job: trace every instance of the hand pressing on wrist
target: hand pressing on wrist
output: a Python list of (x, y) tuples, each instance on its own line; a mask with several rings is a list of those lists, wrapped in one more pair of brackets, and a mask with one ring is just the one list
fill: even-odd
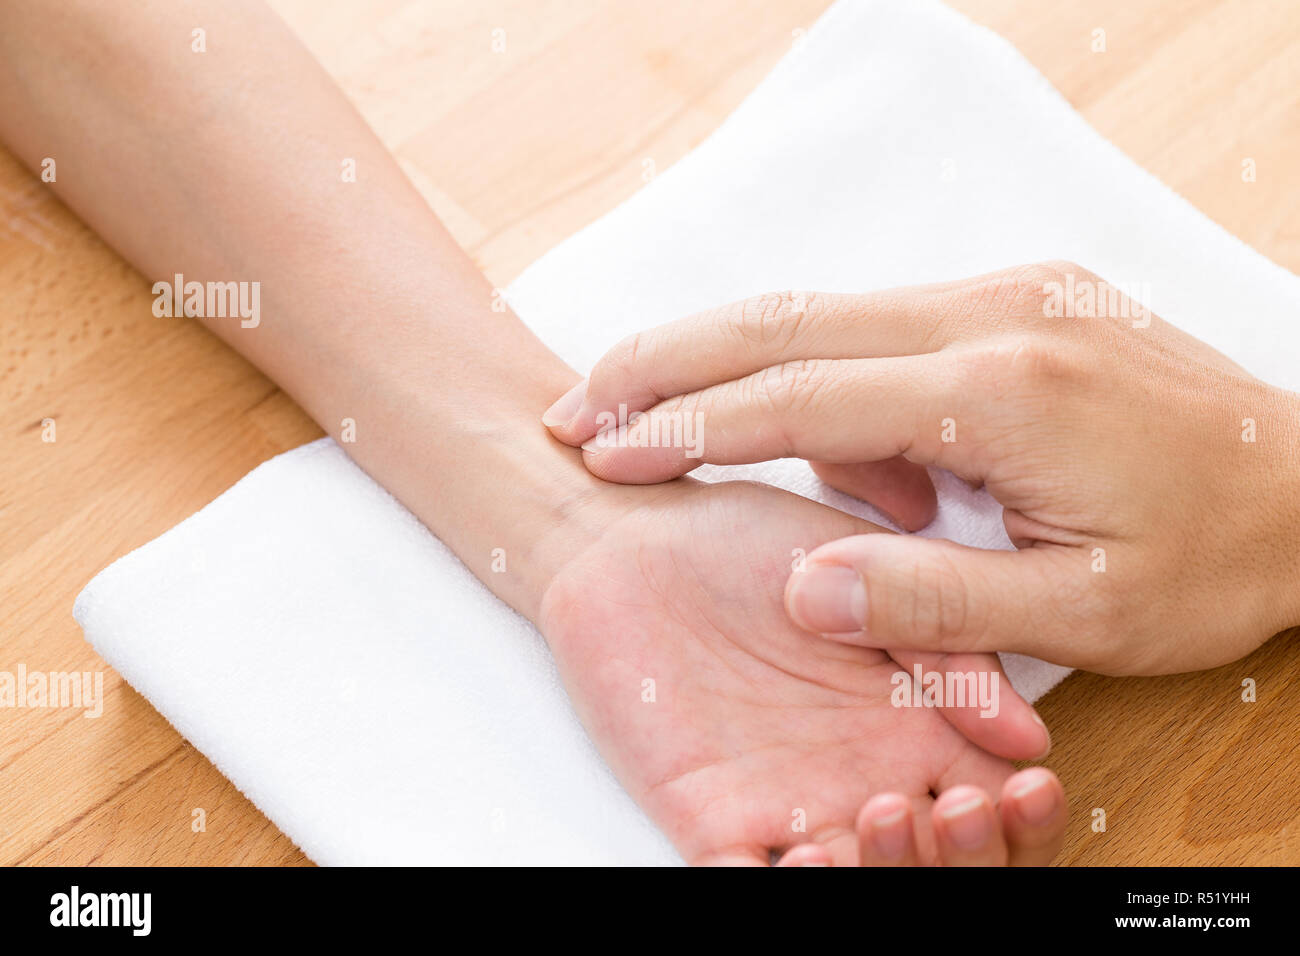
[[(545, 418), (557, 438), (582, 447), (590, 472), (613, 482), (646, 483), (677, 477), (702, 463), (737, 464), (783, 457), (805, 457), (829, 484), (874, 503), (910, 530), (930, 521), (935, 497), (925, 466), (939, 466), (986, 488), (1000, 503), (1015, 552), (985, 551), (946, 542), (891, 535), (852, 536), (811, 552), (806, 572), (790, 576), (786, 597), (788, 613), (804, 628), (854, 646), (939, 652), (1015, 651), (1106, 673), (1170, 673), (1210, 667), (1242, 657), (1279, 630), (1300, 622), (1300, 397), (1255, 380), (1224, 356), (1166, 323), (1077, 265), (1025, 266), (952, 283), (858, 295), (787, 294), (758, 297), (645, 332), (621, 343), (599, 362), (586, 385), (558, 402)], [(654, 428), (698, 415), (698, 458), (679, 447), (649, 447)], [(599, 432), (620, 407), (649, 413), (617, 430)], [(1064, 290), (1091, 295), (1091, 307), (1063, 309)]]

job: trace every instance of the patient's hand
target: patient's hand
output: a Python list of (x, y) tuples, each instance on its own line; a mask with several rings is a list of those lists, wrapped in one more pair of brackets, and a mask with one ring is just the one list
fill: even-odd
[[(781, 602), (794, 550), (870, 527), (856, 519), (773, 488), (743, 483), (708, 485), (678, 482), (644, 494), (645, 503), (612, 519), (596, 542), (573, 556), (549, 584), (538, 617), (579, 715), (625, 787), (670, 837), (688, 861), (698, 863), (766, 863), (769, 853), (805, 843), (788, 862), (858, 863), (860, 822), (864, 862), (1048, 862), (1060, 846), (1066, 815), (1063, 792), (1051, 773), (1038, 768), (1014, 777), (1011, 765), (973, 745), (934, 709), (890, 705), (898, 664), (883, 652), (824, 641), (791, 625)], [(1028, 707), (1003, 684), (1002, 704), (1023, 707), (1021, 731), (1035, 736)], [(990, 661), (970, 656), (941, 664), (926, 657), (926, 667), (967, 670)], [(982, 844), (968, 847), (952, 837), (984, 827)], [(935, 805), (931, 794), (964, 784)], [(991, 807), (1001, 793), (1001, 822)], [(981, 721), (973, 707), (964, 720)]]

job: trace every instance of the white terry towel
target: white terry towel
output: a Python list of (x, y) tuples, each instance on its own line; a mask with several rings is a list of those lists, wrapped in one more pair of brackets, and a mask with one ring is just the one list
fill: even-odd
[[(313, 859), (324, 864), (423, 863), (670, 863), (679, 858), (605, 769), (570, 709), (547, 651), (534, 629), (493, 597), (440, 542), (325, 439), (266, 462), (205, 509), (99, 574), (78, 597), (74, 613), (97, 650)], [(1300, 386), (1300, 281), (1221, 230), (1098, 136), (1009, 44), (937, 3), (840, 0), (712, 138), (621, 207), (538, 260), (508, 290), (520, 315), (573, 366), (586, 370), (617, 337), (715, 304), (774, 289), (856, 291), (970, 275), (1021, 262), (1073, 259), (1117, 284), (1140, 284), (1146, 305), (1277, 385)], [(928, 533), (983, 547), (1008, 547), (996, 503), (939, 474), (941, 515)], [(822, 487), (802, 463), (782, 462), (735, 470), (887, 524), (873, 510)], [(1036, 699), (1065, 671), (1019, 658), (1008, 663), (1016, 687)]]

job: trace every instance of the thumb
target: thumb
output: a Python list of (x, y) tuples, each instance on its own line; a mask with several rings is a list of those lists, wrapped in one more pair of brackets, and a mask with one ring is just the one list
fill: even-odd
[(946, 652), (1010, 651), (1040, 655), (1044, 648), (1052, 648), (1054, 658), (1065, 657), (1071, 629), (1066, 622), (1079, 605), (1066, 595), (1075, 576), (1068, 564), (1068, 549), (1052, 546), (1005, 551), (971, 548), (946, 541), (882, 534), (865, 534), (836, 540), (809, 553), (803, 570), (792, 573), (784, 595), (788, 615), (800, 627), (846, 643), (878, 648)]

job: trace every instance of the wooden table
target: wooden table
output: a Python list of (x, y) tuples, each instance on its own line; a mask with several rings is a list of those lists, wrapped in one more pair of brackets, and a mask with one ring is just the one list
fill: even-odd
[[(107, 701), (99, 720), (60, 710), (0, 710), (0, 863), (301, 864), (305, 857), (149, 705), (93, 654), (71, 616), (72, 599), (95, 572), (197, 510), (266, 458), (318, 436), (320, 431), (277, 388), (195, 323), (156, 321), (146, 282), (0, 150), (0, 573), (0, 670), (104, 670)], [(438, 213), (498, 286), (504, 285), (533, 258), (637, 190), (646, 158), (665, 169), (713, 130), (827, 5), (826, 0), (665, 0), (652, 4), (530, 0), (313, 2), (276, 0), (275, 5), (354, 100)], [(1103, 134), (1226, 228), (1293, 271), (1300, 271), (1300, 6), (1285, 0), (1098, 0), (1046, 4), (1031, 0), (955, 0), (954, 6), (1011, 39)], [(1294, 631), (1241, 662), (1196, 676), (1117, 680), (1075, 674), (1042, 707), (1057, 742), (1050, 760), (1073, 799), (1064, 863), (1300, 863), (1300, 760), (1293, 752), (1300, 715), (1300, 642)], [(1257, 681), (1258, 702), (1240, 701), (1245, 677)], [(45, 418), (56, 419), (57, 442), (40, 440)], [(1241, 180), (1245, 158), (1256, 161), (1257, 182)], [(1106, 832), (1092, 830), (1094, 807), (1106, 811)], [(1106, 52), (1091, 51), (1097, 28), (1106, 30)], [(193, 809), (206, 811), (206, 830), (193, 832)]]

